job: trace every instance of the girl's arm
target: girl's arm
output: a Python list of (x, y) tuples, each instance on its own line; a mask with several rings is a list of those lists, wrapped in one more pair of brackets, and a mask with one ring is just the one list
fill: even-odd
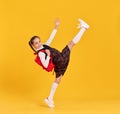
[(55, 24), (54, 30), (52, 32), (49, 38), (45, 44), (48, 45), (50, 45), (54, 38), (58, 28), (59, 24), (59, 19), (56, 19)]
[(45, 53), (41, 52), (39, 52), (38, 55), (40, 58), (42, 65), (46, 68), (47, 68), (49, 63), (50, 57), (51, 56), (47, 54), (46, 60), (45, 57), (46, 56)]

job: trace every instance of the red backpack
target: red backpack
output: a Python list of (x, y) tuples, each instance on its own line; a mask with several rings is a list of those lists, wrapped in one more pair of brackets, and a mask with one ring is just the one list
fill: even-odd
[[(46, 54), (45, 50), (46, 49), (42, 49), (40, 50), (36, 53), (34, 54), (37, 54), (36, 59), (35, 57), (35, 62), (39, 65), (45, 70), (49, 72), (51, 72), (54, 68), (55, 66), (52, 61), (52, 56), (50, 56), (50, 58), (49, 63), (47, 68), (44, 67), (41, 61), (39, 56), (38, 56), (38, 52), (42, 52)], [(46, 56), (47, 56), (48, 55), (46, 55)]]

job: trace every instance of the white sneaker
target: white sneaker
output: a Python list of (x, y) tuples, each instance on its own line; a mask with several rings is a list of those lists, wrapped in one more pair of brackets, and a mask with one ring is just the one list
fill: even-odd
[(89, 25), (81, 19), (79, 18), (78, 20), (80, 23), (77, 28), (81, 28), (84, 27), (86, 29), (90, 28), (89, 27)]
[(51, 101), (52, 104), (54, 104), (54, 101), (50, 99), (48, 98), (50, 97), (45, 98), (48, 99), (50, 101)]
[(54, 108), (55, 106), (53, 101), (48, 99), (47, 97), (45, 100), (44, 100), (47, 105), (51, 108)]

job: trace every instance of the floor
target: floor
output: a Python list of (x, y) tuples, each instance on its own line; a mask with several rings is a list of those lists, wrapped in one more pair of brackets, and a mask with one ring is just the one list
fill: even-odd
[(1, 95), (0, 96), (0, 114), (67, 114), (65, 113), (74, 114), (120, 114), (120, 101), (114, 100), (82, 100), (74, 98), (70, 99), (64, 99), (66, 98), (60, 99), (55, 99), (55, 101), (56, 107), (53, 109), (48, 108), (44, 103), (42, 97), (41, 99), (36, 97), (37, 98), (31, 97), (16, 97), (11, 95), (9, 96), (4, 96), (3, 94)]

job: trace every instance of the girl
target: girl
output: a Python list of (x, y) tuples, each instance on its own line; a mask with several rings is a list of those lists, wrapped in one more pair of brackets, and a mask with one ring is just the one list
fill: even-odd
[(73, 38), (74, 39), (70, 41), (62, 51), (63, 52), (59, 52), (57, 49), (50, 47), (50, 45), (57, 31), (59, 25), (59, 21), (58, 18), (55, 22), (55, 27), (51, 34), (49, 39), (48, 40), (45, 44), (45, 45), (42, 44), (39, 36), (34, 36), (30, 39), (29, 44), (32, 49), (36, 52), (37, 56), (36, 60), (35, 61), (46, 70), (48, 71), (52, 71), (53, 67), (56, 74), (56, 76), (55, 80), (52, 85), (49, 96), (45, 99), (45, 103), (51, 108), (53, 108), (55, 107), (53, 99), (56, 89), (61, 80), (61, 79), (65, 72), (67, 68), (69, 61), (70, 57), (70, 53), (74, 45), (79, 42), (83, 34), (89, 27), (89, 25), (82, 20), (80, 19), (77, 20), (81, 23), (78, 26), (78, 28), (81, 28), (77, 35)]

